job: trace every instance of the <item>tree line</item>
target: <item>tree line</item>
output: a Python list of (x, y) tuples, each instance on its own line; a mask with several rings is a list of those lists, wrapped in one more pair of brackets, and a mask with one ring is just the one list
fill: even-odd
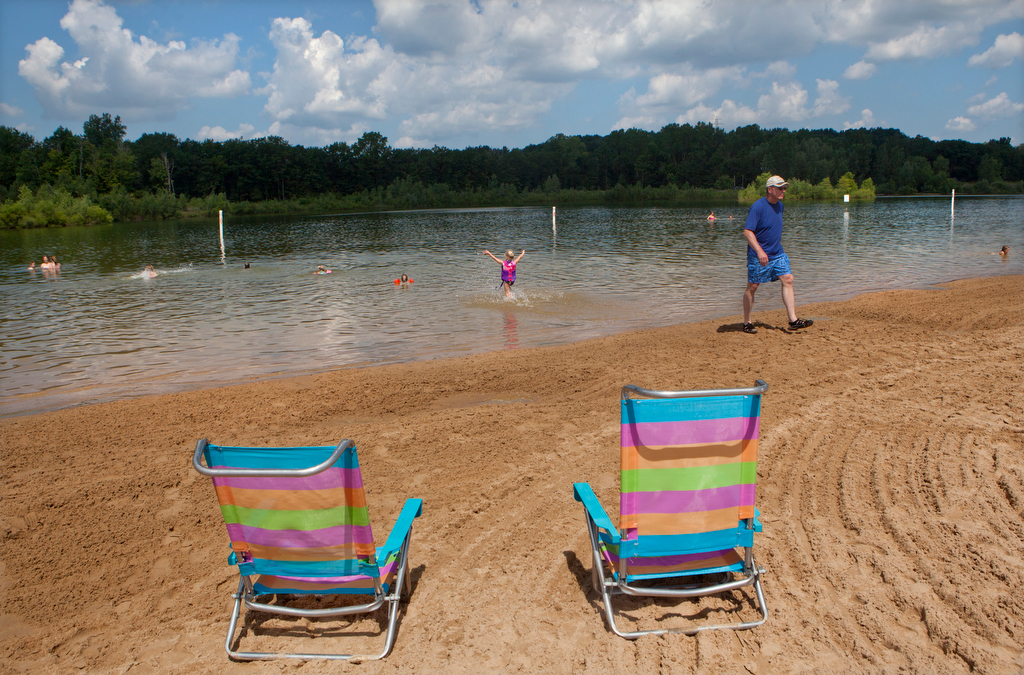
[(646, 194), (703, 195), (743, 188), (765, 171), (816, 185), (827, 179), (834, 186), (849, 173), (858, 184), (870, 178), (878, 194), (948, 193), (952, 189), (968, 193), (1024, 192), (1024, 145), (1012, 146), (1009, 137), (983, 143), (910, 137), (895, 129), (808, 130), (764, 129), (752, 124), (728, 132), (705, 123), (664, 126), (660, 131), (617, 130), (605, 135), (556, 135), (544, 142), (518, 149), (488, 147), (411, 149), (392, 148), (382, 134), (369, 131), (352, 144), (337, 142), (321, 148), (292, 145), (280, 137), (219, 141), (180, 140), (171, 133), (151, 133), (127, 142), (127, 128), (117, 116), (91, 115), (79, 135), (62, 126), (41, 142), (13, 128), (0, 126), (0, 202), (25, 201), (27, 189), (37, 201), (44, 186), (65, 200), (92, 200), (121, 219), (132, 217), (170, 217), (214, 202), (231, 204), (317, 200), (326, 196), (370, 205), (387, 195), (442, 194), (450, 201), (486, 195), (478, 199), (519, 203), (538, 192), (549, 201), (588, 199), (587, 194), (613, 199)]

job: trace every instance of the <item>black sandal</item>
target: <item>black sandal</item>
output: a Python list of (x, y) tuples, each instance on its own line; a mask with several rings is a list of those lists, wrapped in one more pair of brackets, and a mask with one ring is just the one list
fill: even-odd
[(758, 331), (757, 327), (752, 323), (742, 323), (742, 329), (744, 333), (753, 334), (757, 333)]
[(798, 318), (797, 320), (789, 322), (789, 328), (794, 330), (809, 327), (813, 324), (813, 320), (806, 319), (802, 319)]

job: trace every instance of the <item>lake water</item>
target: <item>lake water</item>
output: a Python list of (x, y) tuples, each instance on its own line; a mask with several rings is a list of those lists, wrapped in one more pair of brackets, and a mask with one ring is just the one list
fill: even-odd
[[(747, 209), (740, 205), (716, 209), (717, 222), (708, 224), (706, 208), (560, 208), (554, 230), (550, 209), (483, 209), (226, 220), (223, 252), (216, 220), (135, 223), (89, 228), (0, 231), (0, 295), (3, 325), (0, 351), (0, 417), (127, 397), (335, 369), (563, 343), (630, 330), (739, 314), (745, 281), (745, 244), (740, 231)], [(1024, 273), (1024, 198), (958, 198), (953, 219), (948, 198), (881, 199), (869, 204), (792, 204), (786, 209), (784, 243), (794, 265), (797, 303), (844, 299), (865, 291), (921, 287), (960, 278)], [(526, 249), (511, 302), (498, 289), (501, 266), (482, 254)], [(53, 253), (63, 265), (59, 274), (26, 271), (27, 263)], [(776, 285), (761, 289), (755, 311), (782, 308)], [(404, 271), (415, 283), (397, 288), (392, 281)], [(1009, 260), (991, 254), (1005, 243), (1012, 247)], [(319, 263), (333, 270), (329, 275), (311, 275)], [(147, 263), (156, 269), (155, 279), (140, 274)]]

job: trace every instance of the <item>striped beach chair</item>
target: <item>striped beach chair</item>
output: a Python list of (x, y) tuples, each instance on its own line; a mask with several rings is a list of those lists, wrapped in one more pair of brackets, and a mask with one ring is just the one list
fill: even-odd
[[(422, 499), (408, 499), (382, 548), (374, 545), (355, 443), (346, 439), (336, 446), (265, 448), (214, 446), (204, 439), (197, 442), (192, 465), (201, 474), (212, 477), (233, 551), (227, 560), (238, 567), (240, 578), (225, 643), (227, 654), (236, 660), (259, 660), (280, 658), (373, 660), (383, 658), (392, 650), (402, 592), (411, 590), (407, 559), (413, 520), (422, 513)], [(315, 618), (372, 613), (388, 603), (388, 620), (383, 650), (379, 655), (264, 652), (245, 652), (234, 649), (236, 629), (242, 604), (249, 610), (298, 617)], [(341, 594), (366, 595), (367, 603), (320, 608), (304, 608), (286, 605), (281, 596), (328, 596)], [(274, 605), (262, 596), (277, 595)]]
[[(757, 450), (761, 396), (769, 386), (759, 379), (753, 388), (692, 391), (654, 391), (628, 385), (621, 392), (621, 476), (619, 529), (613, 525), (588, 483), (574, 483), (574, 498), (583, 505), (593, 556), (592, 576), (595, 589), (602, 594), (607, 621), (615, 634), (632, 640), (648, 634), (691, 633), (712, 629), (748, 629), (765, 623), (768, 614), (760, 578), (764, 570), (757, 567), (752, 553), (754, 533), (762, 531), (755, 503)], [(726, 624), (695, 624), (651, 630), (623, 631), (616, 626), (612, 596), (624, 595), (663, 598), (689, 598), (749, 587), (753, 585), (760, 619)]]

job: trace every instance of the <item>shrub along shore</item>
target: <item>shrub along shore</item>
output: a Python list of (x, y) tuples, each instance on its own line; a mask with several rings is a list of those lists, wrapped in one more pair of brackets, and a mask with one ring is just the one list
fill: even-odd
[[(730, 204), (751, 202), (762, 196), (768, 174), (763, 174), (741, 191), (669, 186), (662, 187), (616, 186), (610, 190), (544, 189), (520, 191), (510, 184), (488, 189), (451, 190), (446, 184), (426, 185), (418, 181), (399, 179), (389, 186), (347, 195), (327, 194), (283, 200), (229, 201), (222, 193), (201, 198), (174, 197), (166, 193), (133, 195), (121, 190), (96, 197), (75, 197), (65, 189), (43, 185), (35, 192), (23, 185), (17, 198), (0, 206), (0, 228), (59, 227), (77, 225), (92, 225), (139, 220), (156, 220), (195, 217), (215, 217), (220, 210), (231, 215), (289, 214), (315, 214), (443, 208), (612, 204)], [(827, 177), (817, 185), (791, 178), (788, 199), (792, 201), (839, 200), (847, 193), (855, 200), (869, 200), (875, 197), (874, 185), (869, 177), (858, 187), (851, 173), (844, 176), (835, 188)]]

